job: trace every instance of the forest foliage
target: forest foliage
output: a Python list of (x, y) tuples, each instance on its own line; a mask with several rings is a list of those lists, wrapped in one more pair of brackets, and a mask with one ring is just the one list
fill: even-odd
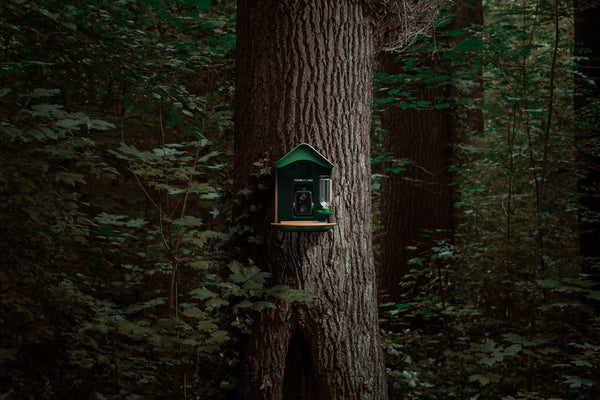
[[(232, 215), (233, 78), (235, 42), (235, 2), (231, 0), (149, 0), (129, 1), (7, 0), (0, 5), (0, 247), (0, 399), (63, 399), (230, 398), (235, 388), (240, 336), (252, 329), (253, 315), (282, 301), (307, 301), (305, 293), (286, 287), (269, 285), (268, 275), (248, 257), (247, 247), (261, 243), (249, 226), (236, 225)], [(577, 181), (581, 176), (578, 152), (583, 146), (598, 154), (598, 142), (574, 121), (573, 96), (587, 94), (574, 87), (579, 59), (572, 54), (576, 8), (569, 2), (490, 0), (484, 3), (485, 25), (456, 30), (448, 29), (454, 6), (447, 7), (435, 32), (420, 35), (411, 48), (397, 56), (405, 75), (376, 74), (372, 158), (375, 171), (383, 159), (396, 161), (396, 167), (373, 174), (374, 215), (381, 221), (374, 227), (375, 249), (384, 219), (378, 208), (379, 184), (386, 174), (402, 173), (405, 160), (385, 152), (377, 122), (379, 107), (450, 109), (456, 119), (478, 101), (456, 95), (429, 104), (415, 99), (418, 85), (468, 87), (483, 67), (485, 87), (481, 107), (486, 122), (484, 133), (458, 132), (454, 138), (453, 183), (457, 224), (453, 235), (411, 261), (415, 268), (402, 280), (405, 301), (381, 306), (381, 327), (392, 398), (594, 399), (600, 389), (600, 294), (594, 274), (582, 273), (578, 237), (579, 222), (597, 222), (598, 216), (578, 203)], [(578, 124), (594, 125), (598, 114), (593, 101)], [(256, 160), (264, 176), (269, 174), (268, 161)], [(436, 57), (435, 68), (425, 67), (425, 59)]]

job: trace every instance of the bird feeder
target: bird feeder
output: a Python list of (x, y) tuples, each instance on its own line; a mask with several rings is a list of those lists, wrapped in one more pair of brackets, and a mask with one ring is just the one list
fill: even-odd
[(332, 170), (337, 167), (308, 144), (302, 143), (284, 156), (274, 164), (275, 170), (275, 220), (272, 224), (279, 230), (283, 232), (320, 232), (327, 231), (337, 224), (331, 221), (334, 212), (332, 208)]

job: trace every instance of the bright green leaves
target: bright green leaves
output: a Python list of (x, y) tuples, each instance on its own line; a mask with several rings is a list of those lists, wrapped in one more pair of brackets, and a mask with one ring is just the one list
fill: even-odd
[(373, 104), (386, 109), (389, 104), (402, 109), (435, 109), (450, 108), (451, 105), (446, 98), (441, 97), (435, 102), (418, 99), (418, 89), (419, 85), (425, 85), (433, 87), (446, 86), (451, 83), (451, 76), (445, 73), (436, 74), (429, 69), (414, 67), (416, 59), (407, 59), (404, 68), (406, 75), (393, 75), (382, 73), (377, 73), (374, 82), (377, 92), (382, 94), (375, 98)]
[(377, 98), (374, 100), (374, 104), (382, 104), (389, 103), (395, 101), (395, 98), (389, 96), (385, 98)]
[(469, 38), (460, 42), (456, 47), (456, 51), (460, 52), (473, 51), (480, 51), (483, 47), (483, 42), (480, 40), (473, 38)]
[(389, 168), (385, 170), (391, 172), (395, 174), (396, 174), (402, 171), (406, 171), (404, 170), (406, 169), (399, 167), (395, 168)]

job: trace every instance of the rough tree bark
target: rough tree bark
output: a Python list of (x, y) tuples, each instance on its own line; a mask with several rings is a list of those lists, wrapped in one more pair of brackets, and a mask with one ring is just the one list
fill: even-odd
[[(277, 309), (264, 311), (256, 316), (251, 333), (244, 342), (238, 397), (242, 399), (383, 399), (387, 397), (385, 370), (378, 332), (378, 318), (372, 244), (369, 141), (374, 55), (373, 21), (359, 1), (343, 0), (319, 1), (239, 0), (238, 6), (237, 79), (236, 83), (234, 186), (237, 190), (247, 188), (255, 192), (253, 204), (258, 208), (250, 225), (264, 242), (255, 262), (271, 274), (271, 284), (286, 284), (314, 295), (313, 301), (291, 303), (279, 302)], [(268, 225), (274, 221), (273, 190), (265, 190), (263, 196), (256, 189), (257, 162), (268, 155), (270, 165), (301, 142), (309, 143), (339, 167), (334, 176), (334, 204), (337, 226), (325, 233), (280, 233)]]

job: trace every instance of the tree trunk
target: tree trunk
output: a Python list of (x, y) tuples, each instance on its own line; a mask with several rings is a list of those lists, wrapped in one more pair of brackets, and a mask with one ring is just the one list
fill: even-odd
[[(597, 152), (600, 139), (600, 129), (598, 122), (597, 108), (600, 101), (600, 30), (597, 25), (600, 17), (600, 6), (591, 2), (592, 6), (586, 7), (580, 2), (577, 6), (582, 7), (576, 16), (575, 23), (575, 55), (588, 58), (581, 61), (579, 69), (587, 78), (583, 78), (576, 75), (575, 98), (575, 104), (577, 123), (577, 136), (579, 151), (578, 157), (582, 174), (578, 182), (578, 191), (582, 208), (580, 215), (580, 253), (583, 258), (582, 270), (586, 273), (600, 273), (594, 266), (600, 257), (600, 231), (596, 220), (600, 214), (600, 157)], [(594, 80), (596, 85), (589, 85), (589, 80)]]
[[(382, 239), (382, 260), (380, 272), (381, 289), (389, 296), (389, 300), (398, 301), (402, 292), (400, 283), (410, 268), (409, 260), (430, 254), (432, 246), (436, 240), (452, 236), (449, 232), (452, 228), (452, 194), (448, 169), (451, 155), (451, 117), (446, 110), (423, 109), (402, 110), (398, 107), (386, 111), (382, 118), (382, 126), (388, 131), (384, 144), (386, 151), (391, 152), (398, 158), (408, 158), (412, 164), (405, 166), (406, 170), (399, 173), (392, 173), (383, 181), (381, 196), (381, 212), (385, 233)], [(442, 90), (421, 88), (418, 99), (435, 103), (437, 97), (442, 95)]]
[[(358, 1), (313, 1), (239, 0), (238, 7), (237, 74), (235, 120), (235, 163), (234, 186), (238, 191), (246, 188), (253, 192), (250, 201), (256, 208), (250, 223), (257, 237), (263, 238), (264, 243), (255, 257), (256, 263), (271, 274), (271, 284), (285, 284), (312, 294), (315, 299), (307, 302), (279, 303), (277, 308), (257, 314), (250, 335), (245, 338), (238, 394), (240, 399), (383, 399), (387, 397), (387, 384), (379, 337), (374, 266), (372, 252), (369, 139), (374, 51), (373, 24)], [(257, 190), (259, 170), (255, 163), (269, 156), (269, 166), (301, 142), (309, 143), (339, 167), (334, 176), (334, 207), (337, 226), (325, 233), (281, 233), (268, 224), (274, 220), (273, 184), (268, 190)]]
[[(381, 117), (382, 127), (388, 132), (384, 142), (385, 151), (393, 153), (396, 158), (409, 159), (411, 164), (399, 173), (390, 173), (388, 178), (383, 181), (381, 195), (381, 214), (385, 232), (382, 239), (381, 250), (380, 283), (383, 294), (388, 296), (386, 300), (399, 301), (402, 293), (401, 282), (410, 269), (409, 260), (416, 258), (429, 258), (432, 254), (431, 248), (440, 240), (452, 239), (454, 223), (453, 218), (453, 192), (450, 186), (451, 180), (450, 168), (452, 153), (452, 142), (457, 132), (480, 136), (483, 131), (483, 120), (480, 108), (482, 95), (481, 65), (471, 66), (471, 59), (468, 65), (448, 65), (444, 74), (452, 74), (449, 69), (476, 70), (473, 75), (464, 74), (460, 81), (456, 81), (453, 90), (430, 83), (419, 86), (416, 100), (431, 102), (429, 107), (402, 109), (395, 107), (388, 108)], [(471, 24), (483, 24), (481, 0), (466, 1), (459, 4), (450, 29), (465, 29)], [(446, 108), (436, 109), (431, 107), (447, 96), (476, 99), (467, 105), (455, 104), (453, 109)], [(399, 66), (389, 54), (381, 63), (385, 73), (396, 74), (407, 73), (400, 70)], [(434, 51), (424, 62), (426, 71), (439, 67)], [(453, 37), (455, 42), (463, 40), (465, 35)]]

